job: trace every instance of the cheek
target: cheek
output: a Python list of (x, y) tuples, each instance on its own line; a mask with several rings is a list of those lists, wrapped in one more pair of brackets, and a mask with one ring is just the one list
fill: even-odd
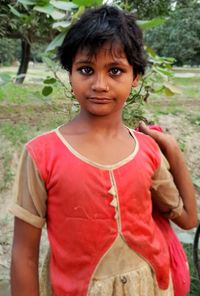
[(132, 87), (132, 85), (128, 85), (124, 84), (124, 85), (120, 90), (121, 96), (125, 98), (126, 100), (130, 94)]

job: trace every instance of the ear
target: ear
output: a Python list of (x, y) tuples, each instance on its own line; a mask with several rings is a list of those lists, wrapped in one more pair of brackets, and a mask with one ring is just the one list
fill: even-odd
[(134, 78), (132, 84), (133, 87), (136, 87), (138, 84), (140, 77), (138, 73)]

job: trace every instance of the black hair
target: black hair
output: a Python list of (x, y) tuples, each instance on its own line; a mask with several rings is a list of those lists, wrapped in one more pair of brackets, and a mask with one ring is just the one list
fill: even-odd
[(115, 43), (120, 43), (122, 46), (128, 61), (133, 67), (134, 74), (144, 74), (145, 70), (146, 62), (144, 51), (142, 32), (136, 23), (134, 15), (112, 6), (104, 5), (97, 8), (90, 8), (85, 11), (80, 18), (69, 30), (63, 42), (58, 51), (58, 56), (62, 65), (67, 71), (71, 72), (73, 61), (76, 54), (79, 50), (86, 48), (91, 56), (95, 54), (99, 48), (107, 42), (110, 42), (113, 47)]

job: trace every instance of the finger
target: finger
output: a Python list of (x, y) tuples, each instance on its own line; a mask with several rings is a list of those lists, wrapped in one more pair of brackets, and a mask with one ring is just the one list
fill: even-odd
[(152, 131), (153, 130), (149, 129), (149, 128), (142, 120), (139, 124), (139, 131), (140, 131), (146, 134), (150, 135)]
[(143, 122), (140, 122), (139, 125), (139, 131), (143, 133), (152, 137), (155, 141), (160, 142), (160, 141), (162, 137), (162, 133), (158, 132), (157, 130), (151, 129)]

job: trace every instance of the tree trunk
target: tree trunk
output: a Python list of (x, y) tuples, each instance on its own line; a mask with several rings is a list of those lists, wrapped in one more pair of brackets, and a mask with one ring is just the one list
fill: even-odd
[(30, 43), (29, 43), (24, 39), (22, 39), (21, 42), (21, 59), (19, 68), (17, 73), (17, 77), (15, 83), (18, 84), (22, 84), (25, 78), (28, 68), (28, 66), (30, 58), (31, 47)]

